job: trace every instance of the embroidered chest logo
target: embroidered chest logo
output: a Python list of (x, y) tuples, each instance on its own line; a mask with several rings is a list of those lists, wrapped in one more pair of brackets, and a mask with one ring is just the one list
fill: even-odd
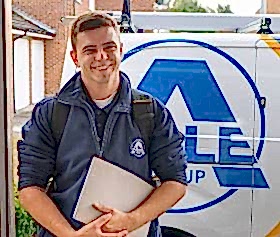
[(138, 138), (134, 140), (130, 146), (130, 154), (136, 157), (136, 158), (140, 158), (144, 157), (146, 153), (145, 152), (145, 147), (144, 143), (142, 139), (141, 139)]

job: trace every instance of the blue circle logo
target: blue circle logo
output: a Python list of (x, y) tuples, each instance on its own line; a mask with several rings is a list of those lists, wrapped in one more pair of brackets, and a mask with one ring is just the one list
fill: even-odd
[[(126, 61), (127, 59), (136, 54), (149, 47), (157, 45), (158, 46), (162, 44), (171, 43), (181, 43), (197, 45), (204, 48), (208, 49), (214, 52), (223, 57), (230, 62), (233, 66), (237, 68), (244, 77), (255, 95), (255, 99), (258, 105), (260, 113), (260, 132), (259, 137), (260, 139), (255, 158), (259, 160), (261, 155), (264, 144), (265, 130), (265, 114), (264, 109), (261, 103), (261, 97), (259, 92), (253, 80), (241, 64), (231, 56), (225, 52), (218, 48), (214, 46), (207, 43), (195, 40), (181, 39), (164, 39), (162, 40), (158, 40), (145, 43), (134, 48), (127, 52), (124, 56), (122, 62)], [(166, 212), (168, 213), (188, 213), (202, 210), (208, 208), (217, 204), (221, 202), (234, 194), (238, 189), (232, 188), (225, 193), (214, 200), (200, 205), (199, 206), (181, 209), (172, 209)]]

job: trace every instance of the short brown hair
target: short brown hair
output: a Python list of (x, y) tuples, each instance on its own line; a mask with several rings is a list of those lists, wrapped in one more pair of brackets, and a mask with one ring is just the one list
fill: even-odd
[(102, 13), (88, 12), (79, 16), (73, 23), (71, 29), (71, 42), (73, 50), (76, 51), (77, 35), (78, 33), (83, 32), (89, 30), (93, 30), (97, 28), (104, 27), (113, 27), (115, 31), (116, 31), (118, 35), (120, 34), (119, 27), (117, 21), (111, 16), (105, 13)]

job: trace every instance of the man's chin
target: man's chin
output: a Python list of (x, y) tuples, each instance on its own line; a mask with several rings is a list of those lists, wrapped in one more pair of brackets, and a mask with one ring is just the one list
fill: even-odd
[(107, 84), (109, 82), (109, 78), (105, 77), (106, 78), (98, 78), (94, 77), (93, 79), (92, 77), (92, 80), (99, 84)]
[(103, 75), (105, 74), (98, 76), (96, 75), (91, 77), (91, 80), (97, 83), (101, 84), (105, 84), (109, 82), (110, 80), (110, 75)]

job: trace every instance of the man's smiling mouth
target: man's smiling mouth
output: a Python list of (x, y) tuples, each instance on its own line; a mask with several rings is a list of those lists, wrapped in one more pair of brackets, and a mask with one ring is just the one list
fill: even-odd
[(101, 66), (91, 67), (91, 69), (95, 70), (104, 71), (108, 69), (113, 65), (111, 64), (109, 65), (105, 65)]

